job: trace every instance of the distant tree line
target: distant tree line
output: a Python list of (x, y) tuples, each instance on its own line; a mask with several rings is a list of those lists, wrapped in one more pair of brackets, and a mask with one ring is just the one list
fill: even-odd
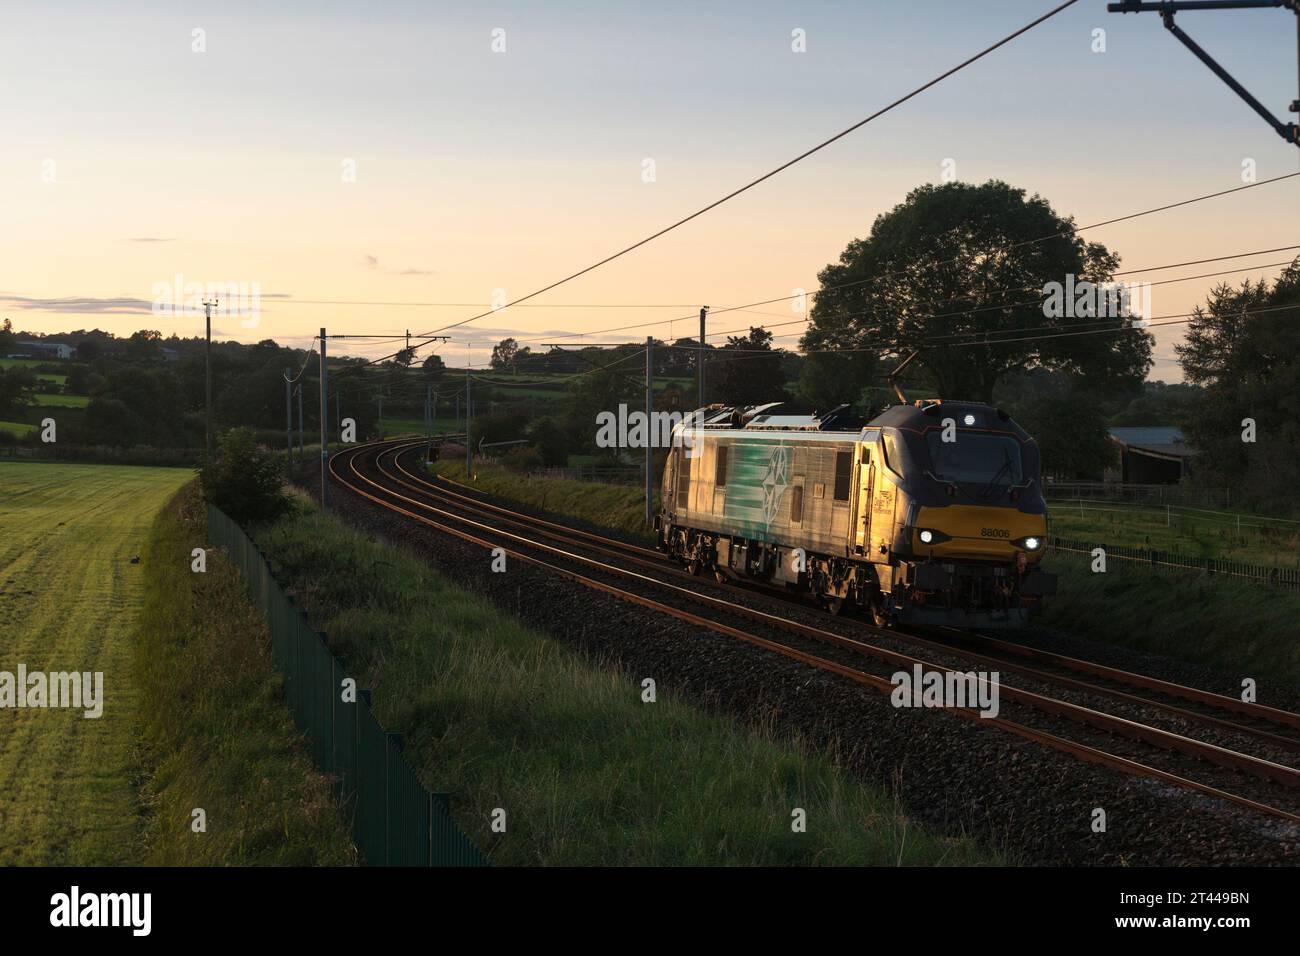
[[(1077, 236), (1073, 219), (1058, 214), (1046, 200), (998, 181), (920, 186), (819, 273), (820, 286), (795, 351), (777, 344), (786, 333), (756, 325), (701, 346), (696, 338), (651, 339), (656, 409), (685, 412), (697, 407), (696, 369), (704, 362), (707, 400), (738, 406), (783, 401), (793, 410), (812, 412), (848, 405), (866, 417), (896, 401), (889, 372), (914, 353), (902, 382), (910, 396), (985, 401), (1004, 407), (1039, 441), (1046, 474), (1064, 478), (1098, 478), (1117, 460), (1106, 430), (1115, 425), (1180, 425), (1197, 452), (1195, 480), (1243, 487), (1243, 497), (1264, 502), (1281, 498), (1299, 476), (1300, 412), (1300, 272), (1294, 264), (1275, 282), (1217, 286), (1196, 314), (1178, 351), (1187, 383), (1148, 382), (1154, 338), (1128, 315), (1073, 315), (1044, 307), (1044, 289), (1066, 279), (1106, 284), (1120, 266), (1116, 253)], [(489, 371), (474, 373), (475, 438), (490, 443), (529, 439), (529, 447), (509, 453), (518, 463), (561, 465), (577, 454), (614, 462), (621, 452), (595, 446), (597, 413), (644, 404), (644, 340), (605, 347), (525, 343), (506, 337), (493, 348)], [(198, 447), (203, 443), (204, 394), (203, 342), (142, 330), (122, 339), (96, 329), (74, 331), (57, 337), (76, 346), (76, 359), (58, 366), (68, 375), (65, 391), (91, 399), (72, 429), (75, 441), (123, 446)], [(384, 419), (420, 420), (427, 396), (437, 395), (437, 416), (444, 424), (462, 408), (463, 384), (439, 355), (411, 348), (375, 365), (353, 357), (331, 361), (331, 418), (355, 417), (360, 438), (376, 433), (380, 404)], [(306, 352), (265, 340), (255, 344), (213, 343), (214, 417), (219, 428), (245, 426), (270, 439), (284, 428), (284, 370), (301, 368)], [(0, 417), (20, 413), (40, 384), (27, 367), (0, 371)], [(319, 430), (315, 362), (308, 362), (302, 380), (308, 433)], [(1255, 423), (1256, 441), (1241, 440), (1246, 419)], [(8, 323), (0, 331), (0, 347), (17, 335)]]

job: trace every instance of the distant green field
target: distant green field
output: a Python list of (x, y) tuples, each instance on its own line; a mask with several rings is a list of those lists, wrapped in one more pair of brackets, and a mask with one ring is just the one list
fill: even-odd
[(102, 672), (103, 715), (93, 720), (74, 708), (4, 710), (0, 751), (0, 865), (92, 866), (134, 862), (143, 818), (138, 801), (135, 722), (136, 700), (130, 639), (142, 598), (141, 566), (130, 562), (140, 551), (155, 513), (192, 475), (180, 469), (0, 461), (0, 669), (12, 672), (24, 663), (29, 671)]
[(1288, 567), (1300, 567), (1300, 524), (1242, 514), (1240, 527), (1231, 513), (1143, 507), (1103, 501), (1071, 502), (1049, 500), (1050, 528), (1052, 534), (1106, 545), (1135, 547), (1175, 552), (1198, 557), (1227, 559), (1262, 565)]
[(0, 431), (6, 432), (20, 438), (25, 436), (37, 430), (37, 426), (32, 424), (3, 421), (0, 421)]
[[(42, 359), (20, 359), (0, 358), (0, 368), (25, 367), (31, 368), (40, 364), (47, 364), (50, 360)], [(58, 373), (36, 373), (41, 381), (62, 385), (66, 383), (67, 375)]]
[(84, 408), (89, 404), (88, 396), (42, 393), (34, 396), (37, 406), (44, 407)]

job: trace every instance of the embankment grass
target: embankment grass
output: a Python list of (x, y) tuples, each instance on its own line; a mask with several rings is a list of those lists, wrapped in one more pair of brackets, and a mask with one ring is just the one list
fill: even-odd
[[(639, 685), (526, 628), (483, 598), (450, 585), (413, 552), (374, 539), (312, 509), (283, 520), (258, 535), (259, 543), (361, 686), (371, 688), (378, 717), (385, 727), (405, 733), (405, 753), (428, 787), (451, 793), (453, 813), (466, 832), (497, 864), (540, 865), (855, 864), (969, 864), (998, 862), (998, 858), (964, 838), (943, 838), (904, 818), (893, 796), (850, 776), (797, 740), (779, 739), (664, 696), (648, 704)], [(507, 832), (493, 833), (489, 824), (495, 808), (506, 810)], [(807, 833), (792, 832), (792, 809), (807, 810)]]
[(1300, 618), (1300, 594), (1288, 589), (1240, 582), (1188, 572), (1154, 570), (1112, 560), (1106, 573), (1094, 573), (1086, 556), (1077, 557), (1056, 553), (1049, 557), (1049, 568), (1059, 575), (1058, 594), (1044, 601), (1043, 625), (1078, 636), (1146, 651), (1255, 678), (1273, 678), (1300, 686), (1300, 643), (1295, 622)]
[[(140, 711), (144, 757), (150, 769), (142, 791), (148, 808), (144, 862), (153, 865), (329, 865), (355, 862), (356, 854), (326, 778), (314, 770), (309, 750), (282, 699), (282, 682), (270, 655), (269, 633), (263, 618), (249, 602), (241, 576), (219, 550), (209, 549), (205, 573), (191, 570), (191, 549), (206, 545), (206, 516), (196, 485), (191, 483), (172, 499), (155, 519), (142, 555), (145, 576), (143, 609), (135, 638), (134, 665), (142, 700)], [(206, 832), (195, 833), (191, 825), (196, 807), (206, 813)]]
[[(641, 537), (653, 542), (653, 531), (646, 526), (644, 514), (644, 491), (641, 487), (522, 475), (492, 463), (476, 463), (476, 476), (471, 486), (485, 493), (532, 508), (565, 515)], [(462, 461), (440, 460), (430, 465), (433, 471), (455, 481), (465, 482), (465, 467)], [(657, 494), (653, 506), (658, 507)]]

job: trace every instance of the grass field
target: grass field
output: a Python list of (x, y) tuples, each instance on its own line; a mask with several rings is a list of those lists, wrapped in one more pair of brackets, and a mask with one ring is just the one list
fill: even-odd
[(42, 393), (33, 396), (36, 406), (41, 407), (72, 408), (85, 408), (90, 402), (89, 396)]
[[(0, 368), (27, 367), (32, 368), (40, 364), (49, 364), (50, 360), (46, 359), (18, 359), (0, 358)], [(42, 381), (62, 385), (66, 383), (67, 375), (59, 373), (37, 373), (37, 377)]]
[(156, 511), (192, 474), (179, 469), (0, 461), (0, 670), (15, 672), (21, 663), (31, 671), (103, 672), (103, 717), (87, 720), (80, 711), (53, 709), (0, 710), (0, 864), (101, 865), (134, 861), (139, 851), (141, 821), (136, 788), (140, 769), (135, 728), (138, 689), (133, 679), (130, 637), (141, 601), (141, 566), (130, 562), (140, 551)]
[(1233, 513), (1145, 507), (1102, 501), (1085, 502), (1082, 507), (1076, 502), (1049, 501), (1052, 534), (1103, 544), (1158, 549), (1199, 557), (1227, 559), (1268, 566), (1300, 567), (1300, 523), (1242, 514), (1240, 527)]
[(0, 421), (0, 430), (21, 438), (37, 430), (37, 426), (33, 424), (16, 422)]
[[(906, 818), (892, 795), (842, 772), (835, 762), (803, 745), (688, 706), (660, 690), (658, 702), (646, 704), (635, 681), (582, 659), (566, 647), (527, 629), (483, 598), (451, 586), (416, 555), (357, 532), (310, 508), (256, 536), (283, 580), (363, 687), (372, 689), (377, 715), (386, 728), (404, 733), (404, 752), (427, 786), (451, 793), (453, 813), (471, 838), (499, 865), (975, 864), (1000, 862), (1000, 857), (961, 837), (942, 837)], [(799, 835), (790, 831), (791, 807), (802, 807), (818, 825)], [(490, 832), (491, 813), (498, 807), (508, 809), (508, 833)]]

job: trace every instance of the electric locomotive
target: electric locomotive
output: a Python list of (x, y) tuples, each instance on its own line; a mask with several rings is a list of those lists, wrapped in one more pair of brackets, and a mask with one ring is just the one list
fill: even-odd
[(661, 482), (662, 509), (655, 521), (659, 548), (697, 573), (713, 572), (719, 580), (753, 578), (810, 594), (836, 614), (849, 605), (861, 607), (880, 625), (897, 622), (974, 628), (1013, 628), (1023, 625), (1045, 597), (1055, 593), (1055, 576), (1039, 568), (1048, 530), (1037, 445), (1005, 412), (985, 404), (927, 400), (891, 406), (865, 424), (842, 407), (822, 416), (781, 415), (779, 403), (745, 409), (715, 406), (698, 410), (677, 426)]

